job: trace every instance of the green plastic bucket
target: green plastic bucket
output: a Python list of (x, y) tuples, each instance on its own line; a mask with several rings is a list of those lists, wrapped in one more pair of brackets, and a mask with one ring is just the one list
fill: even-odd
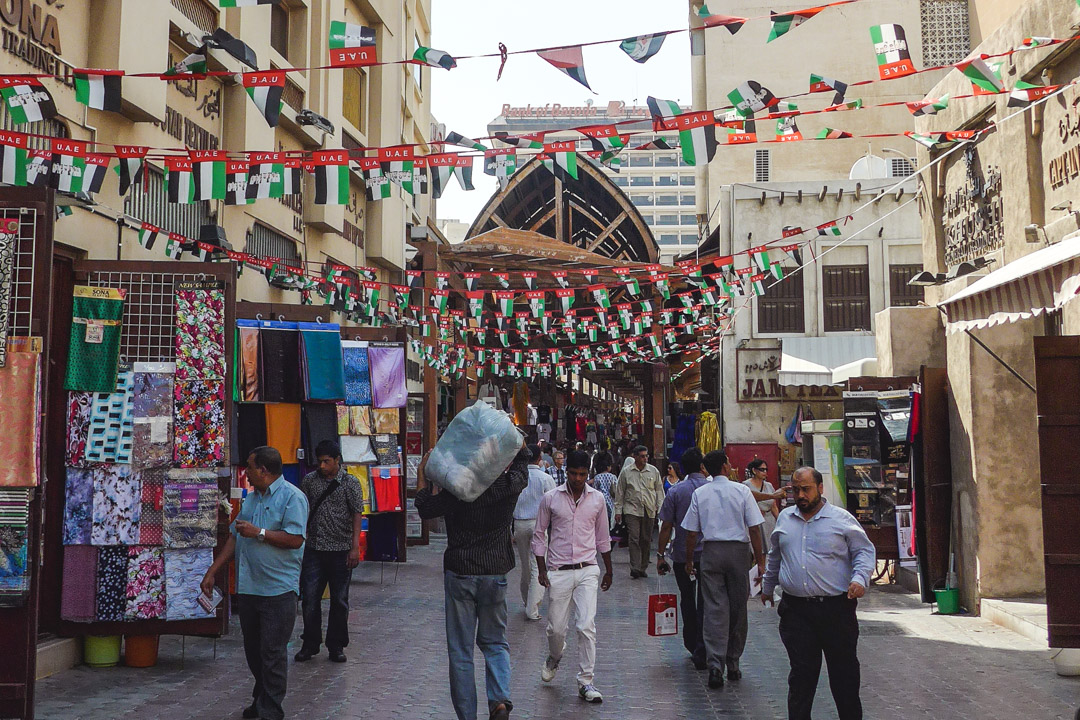
[(118, 666), (120, 660), (121, 636), (117, 635), (111, 636), (91, 636), (85, 636), (84, 647), (84, 662), (89, 666), (98, 668)]
[(957, 588), (949, 588), (945, 589), (938, 589), (934, 590), (937, 605), (939, 614), (946, 615), (957, 614), (959, 611), (959, 592)]

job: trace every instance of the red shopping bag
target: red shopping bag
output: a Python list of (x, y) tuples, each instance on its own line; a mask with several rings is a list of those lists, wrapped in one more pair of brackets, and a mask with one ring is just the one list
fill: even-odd
[(677, 594), (663, 594), (659, 593), (648, 596), (648, 634), (655, 637), (660, 636), (678, 635), (678, 627)]

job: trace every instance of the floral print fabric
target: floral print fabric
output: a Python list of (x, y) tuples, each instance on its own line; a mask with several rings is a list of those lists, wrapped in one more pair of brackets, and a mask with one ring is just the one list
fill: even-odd
[(127, 582), (125, 594), (126, 603), (124, 616), (126, 620), (153, 619), (164, 617), (166, 609), (164, 552), (162, 548), (146, 547), (130, 547), (128, 551)]
[(170, 484), (165, 485), (163, 504), (163, 535), (164, 545), (168, 548), (196, 548), (207, 547), (212, 548), (216, 545), (217, 511), (219, 500), (219, 492), (216, 485), (198, 484)]
[(225, 346), (224, 329), (225, 323), (224, 290), (219, 288), (202, 288), (189, 290), (178, 290), (176, 294), (175, 315), (176, 381), (205, 379), (223, 379), (225, 375)]
[(350, 415), (350, 410), (348, 406), (342, 405), (336, 405), (337, 421), (337, 431), (339, 435), (346, 435), (350, 434), (350, 423), (349, 419)]
[(141, 510), (141, 480), (139, 474), (132, 472), (130, 466), (116, 465), (100, 465), (90, 469), (93, 479), (93, 512), (90, 544), (99, 546), (118, 545), (134, 545), (139, 543), (139, 521)]
[(66, 474), (65, 493), (65, 510), (63, 532), (63, 545), (89, 545), (91, 541), (91, 533), (93, 513), (94, 474), (91, 470), (69, 467)]
[(97, 576), (96, 620), (101, 621), (123, 621), (125, 617), (129, 548), (121, 546), (112, 546), (99, 548)]
[(133, 372), (127, 371), (118, 375), (115, 391), (111, 394), (99, 393), (94, 395), (91, 406), (87, 451), (85, 455), (86, 461), (92, 463), (111, 463), (130, 464), (132, 445), (132, 406)]
[(209, 467), (222, 465), (225, 461), (225, 431), (229, 424), (225, 414), (225, 386), (222, 380), (180, 381), (175, 382), (174, 462), (181, 467)]
[(132, 408), (133, 424), (132, 466), (136, 469), (167, 466), (171, 465), (173, 457), (173, 373), (157, 373), (135, 372)]
[(207, 614), (199, 605), (197, 599), (201, 593), (200, 584), (213, 559), (213, 550), (209, 548), (165, 550), (166, 621), (210, 618), (214, 613)]
[(28, 552), (29, 535), (27, 526), (0, 526), (0, 606), (19, 606), (24, 603), (26, 595), (29, 591)]
[(90, 422), (90, 416), (93, 393), (73, 391), (69, 393), (67, 413), (67, 431), (66, 464), (70, 467), (82, 467), (86, 465), (85, 455), (87, 447)]

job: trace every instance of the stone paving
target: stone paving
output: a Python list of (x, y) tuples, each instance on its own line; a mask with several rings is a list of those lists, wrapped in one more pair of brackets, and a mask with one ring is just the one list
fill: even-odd
[[(657, 579), (629, 580), (627, 550), (617, 550), (615, 584), (599, 601), (597, 682), (606, 699), (602, 705), (587, 705), (578, 699), (575, 686), (576, 640), (569, 638), (567, 655), (553, 685), (542, 685), (538, 672), (546, 650), (543, 623), (525, 623), (517, 593), (517, 570), (511, 574), (509, 635), (513, 665), (513, 718), (622, 720), (692, 718), (785, 718), (787, 659), (778, 635), (776, 613), (752, 601), (748, 647), (743, 659), (744, 679), (715, 692), (706, 688), (706, 674), (695, 671), (678, 638), (648, 638), (644, 608)], [(1000, 720), (1072, 720), (1080, 702), (1080, 680), (1055, 676), (1047, 648), (976, 617), (935, 616), (913, 596), (893, 587), (874, 588), (860, 606), (863, 701), (867, 718), (914, 718)], [(290, 664), (289, 692), (284, 705), (289, 717), (307, 720), (389, 718), (453, 719), (448, 690), (442, 613), (441, 542), (426, 548), (411, 548), (407, 565), (363, 565), (353, 576), (349, 663), (331, 664), (324, 653), (304, 665)], [(250, 678), (244, 662), (238, 624), (234, 621), (229, 635), (216, 642), (203, 638), (163, 638), (158, 666), (148, 669), (79, 667), (39, 682), (37, 718), (52, 720), (236, 719), (250, 699)], [(836, 717), (823, 670), (814, 717)], [(483, 699), (483, 660), (477, 652), (478, 688)], [(670, 575), (663, 584), (666, 592), (676, 592)], [(299, 647), (299, 619), (290, 654)]]

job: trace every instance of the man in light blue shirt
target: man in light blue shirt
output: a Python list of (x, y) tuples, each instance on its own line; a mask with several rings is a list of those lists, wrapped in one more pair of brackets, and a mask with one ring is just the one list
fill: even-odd
[(254, 677), (253, 703), (243, 711), (243, 718), (269, 720), (282, 720), (284, 716), (282, 705), (287, 686), (287, 646), (293, 631), (308, 516), (308, 501), (303, 492), (283, 479), (281, 455), (276, 449), (264, 446), (253, 450), (247, 460), (247, 480), (255, 489), (247, 496), (232, 528), (232, 535), (205, 575), (201, 585), (203, 592), (210, 596), (214, 588), (215, 578), (235, 555), (237, 562), (238, 607), (247, 662)]
[(860, 720), (863, 716), (859, 695), (860, 668), (857, 656), (858, 624), (856, 616), (857, 600), (865, 594), (876, 562), (876, 551), (859, 522), (846, 510), (829, 503), (822, 494), (823, 482), (821, 474), (813, 468), (804, 467), (794, 471), (792, 482), (796, 506), (781, 511), (772, 535), (762, 594), (762, 603), (769, 604), (777, 584), (784, 592), (778, 609), (781, 638), (788, 652), (791, 669), (789, 675), (788, 711), (790, 720), (810, 720), (823, 655), (828, 664), (830, 685), (840, 720)]
[(556, 487), (554, 479), (539, 467), (542, 453), (538, 445), (529, 445), (528, 485), (518, 497), (514, 512), (514, 542), (519, 555), (521, 575), (520, 590), (527, 620), (540, 620), (539, 607), (544, 595), (544, 588), (539, 582), (538, 567), (531, 546), (538, 509), (544, 493)]

